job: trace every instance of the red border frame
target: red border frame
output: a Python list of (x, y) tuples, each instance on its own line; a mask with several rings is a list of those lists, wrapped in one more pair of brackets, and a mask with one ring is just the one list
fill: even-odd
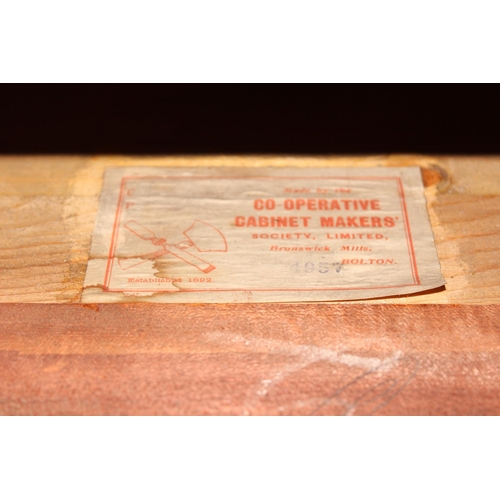
[[(120, 185), (120, 192), (115, 217), (105, 274), (103, 292), (144, 293), (142, 292), (155, 293), (204, 292), (260, 292), (289, 291), (293, 292), (310, 291), (355, 290), (382, 289), (417, 286), (421, 284), (418, 272), (409, 222), (403, 185), (400, 177), (356, 176), (323, 176), (315, 177), (293, 176), (247, 176), (243, 177), (235, 176), (190, 176), (159, 175), (155, 176), (123, 176)], [(161, 178), (168, 178), (188, 180), (209, 179), (268, 179), (342, 179), (351, 180), (355, 179), (364, 180), (393, 180), (397, 181), (401, 209), (405, 231), (412, 275), (415, 282), (411, 284), (365, 287), (340, 287), (318, 288), (288, 288), (238, 289), (234, 288), (222, 289), (188, 289), (171, 292), (155, 289), (109, 289), (109, 283), (111, 279), (114, 258), (117, 242), (125, 188), (128, 179), (158, 179)]]

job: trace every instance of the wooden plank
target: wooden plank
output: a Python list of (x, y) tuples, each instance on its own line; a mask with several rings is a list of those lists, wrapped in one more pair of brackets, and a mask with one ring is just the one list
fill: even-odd
[(0, 414), (43, 415), (106, 415), (129, 414), (201, 415), (224, 414), (311, 415), (384, 415), (484, 415), (500, 413), (500, 306), (320, 304), (191, 305), (116, 304), (79, 305), (1, 304), (0, 309)]
[(500, 207), (500, 157), (429, 157), (417, 155), (388, 155), (368, 157), (230, 157), (152, 157), (138, 158), (116, 157), (0, 157), (0, 302), (76, 303), (80, 301), (103, 174), (106, 168), (135, 165), (154, 166), (231, 166), (235, 167), (292, 166), (305, 168), (315, 166), (361, 166), (366, 167), (420, 165), (427, 185), (426, 196), (440, 261), (447, 286), (441, 291), (397, 298), (377, 299), (377, 302), (402, 304), (423, 303), (448, 304), (495, 304), (500, 300), (500, 246), (498, 242)]
[[(217, 157), (137, 158), (111, 157), (0, 157), (0, 325), (0, 414), (381, 414), (499, 414), (499, 350), (500, 246), (498, 242), (500, 203), (500, 158), (461, 158), (402, 155), (354, 158)], [(444, 290), (412, 296), (342, 304), (176, 305), (131, 304), (80, 305), (80, 299), (104, 169), (139, 164), (147, 166), (317, 166), (421, 166), (426, 186), (426, 196), (440, 261), (447, 284)]]

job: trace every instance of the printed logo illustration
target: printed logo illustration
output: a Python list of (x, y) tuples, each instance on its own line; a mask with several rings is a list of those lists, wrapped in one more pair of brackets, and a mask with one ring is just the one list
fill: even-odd
[(136, 258), (127, 258), (117, 260), (122, 270), (126, 270), (150, 260), (154, 260), (166, 254), (170, 254), (207, 274), (213, 271), (216, 267), (198, 256), (194, 252), (206, 253), (211, 252), (227, 252), (227, 243), (225, 238), (221, 232), (215, 227), (208, 223), (199, 220), (195, 220), (190, 227), (183, 232), (184, 238), (175, 243), (169, 243), (165, 238), (159, 237), (152, 231), (135, 220), (125, 222), (124, 227), (129, 231), (138, 237), (144, 240), (149, 240), (154, 247), (159, 247), (156, 251)]

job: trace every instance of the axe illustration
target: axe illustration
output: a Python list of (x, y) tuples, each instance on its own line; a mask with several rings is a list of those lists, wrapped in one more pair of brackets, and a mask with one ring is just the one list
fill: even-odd
[(154, 260), (166, 254), (170, 254), (187, 263), (195, 267), (205, 273), (209, 273), (215, 269), (213, 265), (185, 250), (187, 248), (193, 247), (202, 252), (211, 252), (215, 251), (222, 252), (227, 252), (227, 243), (224, 237), (216, 227), (202, 221), (196, 221), (183, 233), (187, 239), (176, 244), (168, 244), (166, 239), (157, 237), (155, 233), (133, 219), (124, 224), (124, 227), (137, 236), (145, 240), (149, 240), (154, 245), (160, 248), (155, 252), (139, 257), (139, 262), (135, 259), (119, 259), (118, 263), (125, 270), (149, 260)]

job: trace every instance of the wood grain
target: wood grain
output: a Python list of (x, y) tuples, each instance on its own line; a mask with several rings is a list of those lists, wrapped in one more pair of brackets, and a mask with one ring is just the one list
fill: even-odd
[(175, 305), (131, 304), (71, 305), (3, 304), (0, 308), (0, 414), (68, 415), (72, 414), (103, 415), (143, 414), (152, 415), (385, 415), (483, 415), (500, 413), (500, 306), (381, 305), (341, 304)]
[(152, 166), (222, 166), (245, 167), (273, 166), (318, 167), (361, 166), (365, 167), (419, 165), (427, 185), (426, 196), (439, 257), (447, 284), (442, 291), (397, 298), (377, 299), (377, 302), (406, 304), (417, 303), (489, 304), (500, 302), (500, 248), (498, 235), (500, 215), (500, 157), (479, 158), (427, 157), (415, 155), (389, 155), (372, 157), (162, 157), (137, 158), (115, 157), (0, 157), (0, 290), (0, 302), (76, 303), (80, 300), (104, 170), (108, 168), (137, 165)]
[[(372, 414), (433, 415), (480, 415), (500, 413), (500, 242), (500, 157), (427, 157), (408, 154), (371, 157), (171, 157), (167, 158), (83, 157), (0, 157), (0, 403), (0, 415), (123, 415), (152, 414), (183, 415), (246, 414), (297, 415), (368, 415)], [(446, 287), (438, 291), (403, 297), (330, 304), (162, 305), (146, 304), (79, 304), (104, 169), (131, 165), (158, 166), (299, 166), (421, 166), (425, 184), (428, 207)]]

